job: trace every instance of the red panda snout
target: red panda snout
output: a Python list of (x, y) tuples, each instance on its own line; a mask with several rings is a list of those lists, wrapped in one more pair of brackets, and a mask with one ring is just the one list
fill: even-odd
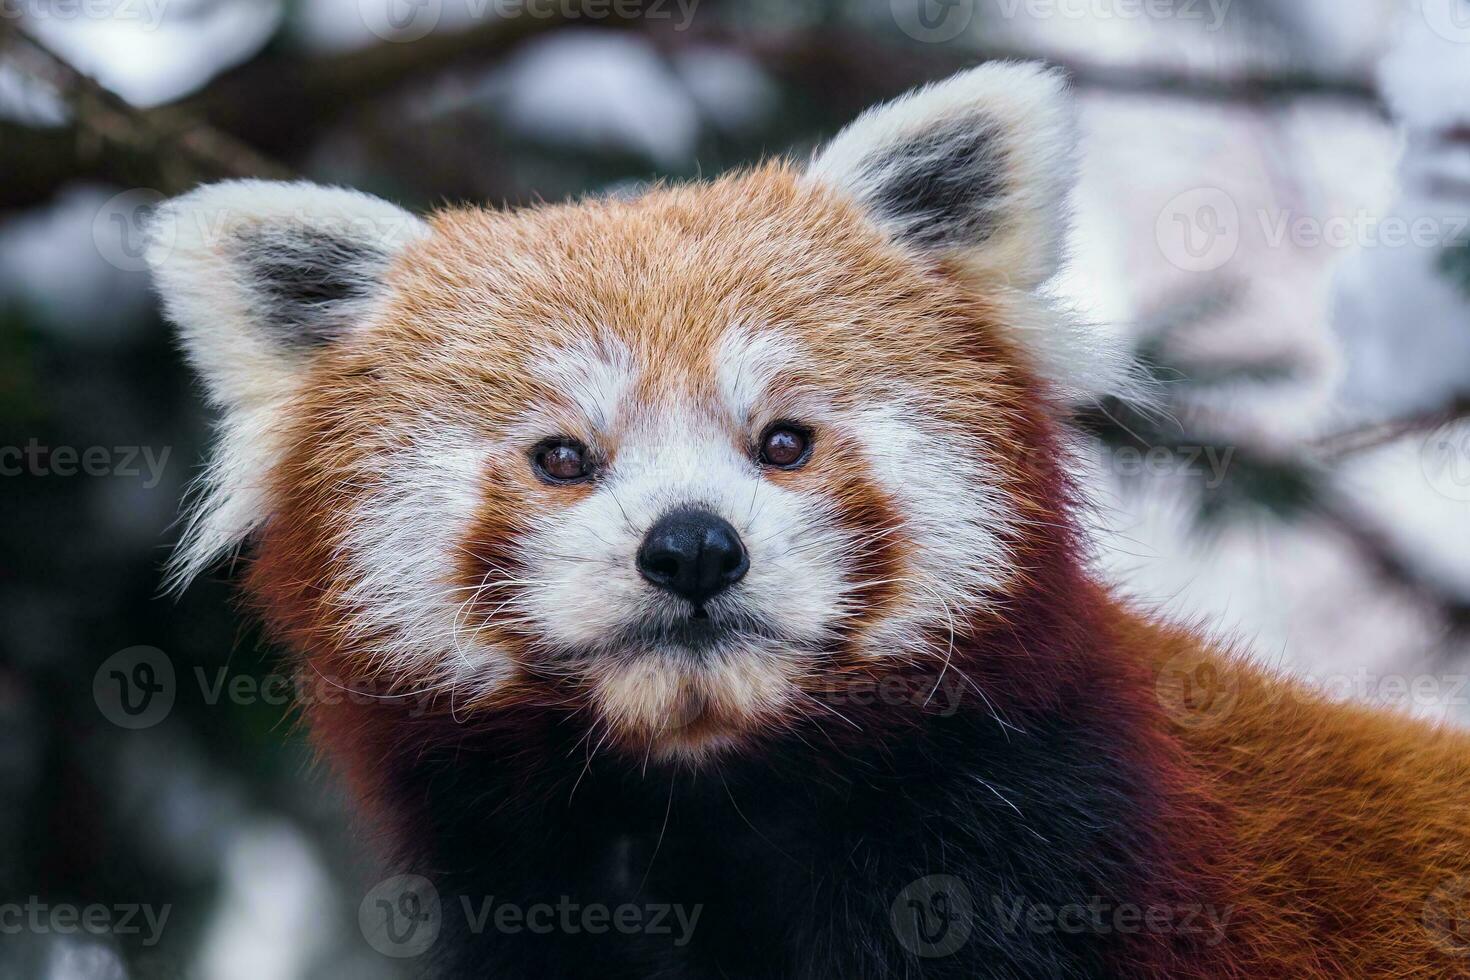
[(644, 579), (659, 588), (689, 601), (695, 618), (707, 618), (705, 605), (708, 600), (743, 579), (750, 567), (749, 556), (737, 531), (729, 522), (708, 510), (680, 508), (670, 512), (656, 522), (649, 531), (637, 553), (637, 566)]

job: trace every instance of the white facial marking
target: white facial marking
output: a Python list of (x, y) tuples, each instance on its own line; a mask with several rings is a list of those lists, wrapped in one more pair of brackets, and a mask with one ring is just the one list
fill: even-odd
[(1004, 536), (1015, 524), (1014, 506), (1002, 488), (1002, 477), (981, 440), (938, 422), (912, 398), (872, 405), (849, 415), (845, 420), (870, 455), (873, 476), (901, 513), (910, 553), (902, 593), (906, 598), (903, 609), (879, 624), (866, 646), (877, 655), (893, 649), (909, 650), (925, 642), (919, 627), (951, 627), (960, 611), (984, 607), (994, 592), (1014, 574), (1014, 565), (1005, 548)]
[(802, 360), (804, 354), (798, 340), (776, 330), (756, 331), (738, 325), (725, 333), (714, 355), (718, 387), (724, 404), (732, 419), (740, 423), (750, 419), (760, 400), (769, 390), (773, 382)]
[[(820, 557), (847, 548), (845, 536), (830, 526), (830, 504), (819, 496), (794, 492), (769, 482), (718, 422), (703, 418), (685, 405), (645, 413), (619, 436), (619, 452), (595, 493), (545, 522), (526, 540), (527, 555), (545, 571), (545, 585), (525, 598), (526, 613), (543, 627), (546, 644), (581, 651), (606, 651), (630, 643), (629, 631), (687, 616), (684, 604), (644, 582), (634, 560), (647, 529), (666, 513), (679, 507), (698, 506), (720, 515), (737, 529), (750, 557), (751, 570), (736, 589), (711, 601), (712, 612), (734, 614), (773, 635), (741, 638), (748, 644), (779, 641), (798, 646), (816, 644), (830, 635), (834, 598), (845, 591), (839, 566)], [(576, 555), (577, 561), (557, 560), (556, 555)]]
[[(1003, 540), (1015, 517), (986, 446), (939, 419), (938, 407), (897, 381), (874, 390), (869, 404), (839, 409), (817, 393), (776, 395), (773, 383), (802, 366), (802, 345), (779, 332), (736, 329), (712, 352), (719, 397), (716, 405), (697, 404), (676, 385), (650, 403), (633, 400), (641, 366), (623, 345), (601, 341), (571, 344), (542, 356), (533, 367), (584, 414), (580, 424), (607, 436), (617, 448), (593, 483), (562, 505), (518, 515), (525, 529), (516, 542), (520, 569), (486, 569), (486, 578), (511, 587), (492, 619), (517, 633), (537, 662), (585, 684), (605, 721), (634, 730), (666, 734), (690, 710), (717, 711), (721, 718), (769, 719), (800, 698), (801, 680), (815, 676), (857, 609), (863, 585), (854, 575), (858, 558), (890, 536), (903, 542), (897, 606), (854, 641), (867, 658), (946, 654), (942, 637), (961, 612), (982, 607), (1013, 573)], [(450, 582), (483, 492), (487, 461), (524, 466), (527, 446), (548, 435), (558, 413), (533, 406), (493, 445), (460, 426), (423, 423), (402, 438), (403, 447), (373, 460), (376, 488), (351, 519), (350, 552), (359, 580), (347, 597), (355, 611), (354, 630), (388, 637), (384, 659), (444, 679), (473, 694), (491, 691), (506, 677), (510, 655), (477, 636), (465, 611), (473, 592), (455, 593)], [(743, 580), (706, 603), (714, 634), (696, 650), (688, 636), (689, 605), (643, 580), (635, 560), (648, 529), (672, 509), (706, 508), (735, 527), (750, 558)], [(820, 479), (775, 481), (750, 455), (754, 432), (779, 396), (783, 417), (798, 403), (802, 421), (858, 447), (868, 476), (893, 504), (897, 526), (854, 531), (841, 525), (840, 500)], [(670, 738), (669, 752), (693, 752), (689, 744)]]
[(470, 594), (457, 591), (452, 579), (484, 490), (484, 472), (491, 448), (484, 437), (452, 423), (427, 420), (404, 433), (398, 446), (365, 462), (363, 476), (375, 487), (349, 516), (345, 555), (356, 578), (343, 598), (351, 631), (370, 639), (383, 667), (408, 676), (467, 680), (473, 688), (486, 689), (502, 681), (510, 668), (503, 655), (475, 638), (466, 614)]
[(633, 356), (625, 344), (611, 335), (600, 335), (597, 339), (579, 338), (567, 346), (552, 350), (535, 359), (530, 369), (533, 374), (543, 379), (570, 400), (590, 428), (599, 432), (611, 431), (618, 424), (620, 412), (637, 377)]

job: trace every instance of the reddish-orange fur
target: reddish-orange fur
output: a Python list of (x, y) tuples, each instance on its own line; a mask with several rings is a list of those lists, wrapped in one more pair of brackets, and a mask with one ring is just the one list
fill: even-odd
[[(1049, 659), (1049, 650), (1024, 650), (1025, 625), (1009, 621), (1007, 604), (972, 614), (961, 632), (976, 641), (1010, 635), (1015, 661), (970, 664), (1013, 711), (1045, 711), (1078, 676), (1097, 684), (1095, 699), (1127, 715), (1142, 734), (1117, 752), (1148, 760), (1167, 806), (1162, 834), (1179, 850), (1159, 889), (1187, 880), (1182, 893), (1232, 910), (1226, 942), (1177, 961), (1155, 950), (1141, 954), (1137, 970), (1197, 976), (1468, 976), (1467, 935), (1447, 933), (1434, 904), (1470, 878), (1470, 735), (1394, 716), (1319, 701), (1215, 648), (1196, 632), (1154, 624), (1092, 586), (1069, 553), (1067, 502), (1046, 395), (1004, 329), (1006, 307), (942, 267), (927, 267), (883, 239), (852, 206), (800, 182), (794, 169), (776, 165), (706, 185), (657, 191), (635, 201), (588, 203), (508, 215), (476, 210), (445, 212), (396, 265), (392, 305), (373, 328), (370, 343), (324, 352), (293, 411), (293, 452), (274, 476), (277, 511), (264, 531), (249, 585), (275, 630), (325, 674), (366, 685), (380, 669), (366, 654), (372, 638), (343, 633), (346, 573), (336, 552), (344, 530), (333, 519), (362, 488), (361, 460), (403, 416), (421, 411), (455, 415), (492, 433), (527, 400), (559, 398), (533, 381), (525, 323), (609, 329), (657, 368), (648, 375), (698, 398), (713, 397), (708, 352), (732, 323), (780, 324), (810, 350), (813, 376), (782, 379), (843, 397), (892, 377), (933, 395), (952, 421), (983, 436), (1022, 522), (1010, 543), (1017, 571), (1006, 593), (1034, 592), (1078, 607), (1077, 620), (1096, 629), (1098, 664)], [(512, 563), (521, 514), (564, 506), (578, 491), (541, 486), (522, 467), (486, 473), (487, 492), (455, 581), (477, 581), (486, 560)], [(346, 702), (310, 708), (315, 735), (364, 801), (376, 799), (381, 757), (397, 744), (402, 707)], [(893, 525), (892, 503), (865, 477), (863, 466), (834, 457), (776, 479), (835, 487), (845, 519), (858, 526)], [(485, 700), (457, 710), (492, 712), (587, 696), (575, 687), (549, 689), (528, 663), (514, 679)], [(1233, 702), (1219, 717), (1190, 717), (1179, 664), (1214, 664)], [(898, 533), (866, 558), (868, 620), (881, 617), (908, 545)], [(829, 676), (881, 675), (895, 668), (842, 647), (834, 650)], [(681, 736), (696, 739), (746, 723), (705, 704), (705, 716)], [(381, 677), (384, 693), (413, 691), (416, 677)], [(495, 636), (514, 660), (525, 652), (513, 632)]]
[[(1191, 632), (1128, 618), (1126, 652), (1159, 666), (1158, 696), (1178, 714), (1173, 731), (1188, 752), (1202, 785), (1223, 805), (1227, 846), (1224, 865), (1234, 912), (1226, 953), (1234, 976), (1470, 977), (1470, 949), (1466, 897), (1470, 890), (1470, 738), (1465, 732), (1363, 707), (1324, 702), (1317, 694), (1210, 646)], [(1207, 692), (1191, 696), (1181, 686), (1205, 663), (1220, 671)]]

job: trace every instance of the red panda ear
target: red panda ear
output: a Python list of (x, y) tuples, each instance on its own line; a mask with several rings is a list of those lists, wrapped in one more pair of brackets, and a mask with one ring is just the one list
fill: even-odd
[(315, 352), (347, 336), (370, 317), (386, 289), (383, 278), (394, 255), (409, 242), (426, 234), (426, 225), (408, 212), (363, 193), (308, 184), (249, 180), (212, 184), (162, 204), (149, 219), (147, 257), (166, 314), (176, 325), (187, 357), (204, 382), (210, 400), (220, 411), (219, 440), (174, 564), (175, 581), (185, 581), (222, 553), (234, 548), (265, 516), (261, 487), (280, 450), (281, 414)]
[(909, 248), (953, 262), (979, 287), (1009, 303), (1009, 326), (1037, 374), (1051, 382), (1063, 398), (1081, 400), (1129, 387), (1125, 356), (1115, 341), (1070, 319), (1051, 304), (1041, 287), (1059, 268), (1069, 216), (1069, 196), (1077, 174), (1074, 112), (1062, 72), (1032, 63), (992, 63), (964, 72), (867, 111), (837, 135), (814, 159), (805, 177), (853, 198), (882, 231)]
[(1076, 169), (1073, 112), (1062, 73), (1034, 64), (986, 64), (869, 110), (842, 131), (814, 159), (808, 176), (846, 193), (862, 205), (876, 223), (896, 239), (921, 250), (958, 259), (978, 277), (1023, 289), (1034, 289), (1056, 271)]

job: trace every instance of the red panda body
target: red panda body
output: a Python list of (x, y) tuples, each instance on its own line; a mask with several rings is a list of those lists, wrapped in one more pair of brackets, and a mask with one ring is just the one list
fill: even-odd
[[(377, 695), (305, 705), (311, 732), (401, 869), (432, 881), (444, 929), (426, 958), (443, 975), (650, 977), (1039, 977), (1454, 976), (1470, 962), (1451, 910), (1470, 871), (1470, 736), (1311, 699), (1184, 631), (1132, 613), (1092, 579), (1078, 530), (1058, 399), (1087, 389), (1103, 351), (1084, 351), (1038, 290), (1052, 269), (1067, 149), (1055, 77), (1015, 67), (979, 70), (861, 119), (807, 170), (778, 164), (706, 184), (512, 214), (452, 209), (425, 223), (345, 192), (289, 188), (262, 218), (255, 184), (168, 211), (173, 240), (153, 251), (165, 300), (226, 414), (223, 450), (186, 554), (186, 571), (249, 535), (255, 548), (246, 587), (275, 636), (299, 654), (304, 673)], [(488, 898), (512, 907), (698, 909), (678, 938), (651, 928), (505, 928), (465, 914)], [(239, 221), (222, 239), (190, 236), (184, 221), (236, 210)], [(221, 308), (246, 325), (222, 339), (209, 324)], [(340, 230), (366, 215), (375, 235)]]

